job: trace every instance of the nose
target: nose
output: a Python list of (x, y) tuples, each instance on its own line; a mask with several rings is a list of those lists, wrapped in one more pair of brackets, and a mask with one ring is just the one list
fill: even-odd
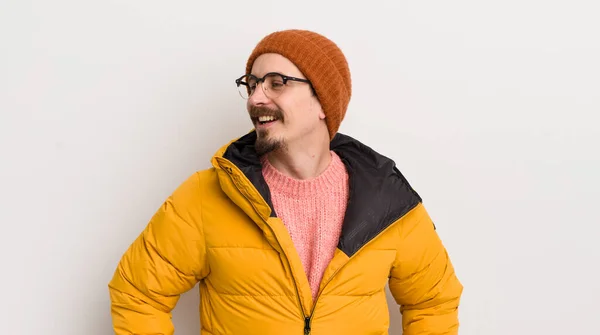
[(270, 102), (270, 100), (265, 94), (263, 87), (262, 88), (263, 83), (261, 82), (259, 83), (258, 83), (252, 94), (249, 98), (249, 103), (253, 105), (262, 105), (266, 104)]

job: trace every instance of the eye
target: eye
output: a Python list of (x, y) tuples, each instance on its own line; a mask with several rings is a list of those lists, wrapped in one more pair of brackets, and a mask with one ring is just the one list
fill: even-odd
[(277, 80), (275, 80), (271, 82), (271, 87), (274, 89), (281, 89), (284, 85), (283, 81)]

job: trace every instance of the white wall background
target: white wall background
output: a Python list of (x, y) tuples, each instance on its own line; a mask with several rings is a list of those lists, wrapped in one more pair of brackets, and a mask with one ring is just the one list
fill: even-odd
[[(0, 5), (0, 242), (1, 271), (0, 326), (4, 334), (111, 334), (107, 285), (120, 257), (165, 198), (193, 171), (209, 167), (209, 158), (223, 143), (246, 132), (251, 127), (233, 81), (243, 73), (246, 57), (262, 35), (284, 28), (309, 28), (329, 36), (343, 48), (352, 69), (354, 95), (342, 130), (394, 159), (424, 199), (452, 257), (465, 290), (460, 313), (462, 335), (593, 334), (598, 330), (596, 319), (600, 313), (600, 262), (598, 202), (600, 198), (600, 5), (595, 1), (365, 1), (350, 4), (339, 1), (68, 1), (2, 1)], [(199, 334), (197, 311), (198, 296), (195, 290), (185, 294), (173, 314), (177, 334)], [(391, 334), (400, 334), (400, 316), (393, 304)]]

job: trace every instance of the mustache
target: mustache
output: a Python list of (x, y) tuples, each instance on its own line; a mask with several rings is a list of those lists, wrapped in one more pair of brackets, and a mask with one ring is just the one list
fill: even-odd
[(278, 119), (283, 120), (283, 114), (281, 110), (277, 108), (278, 109), (271, 109), (266, 107), (256, 106), (250, 106), (249, 110), (248, 110), (250, 117), (254, 120), (261, 116), (272, 116)]

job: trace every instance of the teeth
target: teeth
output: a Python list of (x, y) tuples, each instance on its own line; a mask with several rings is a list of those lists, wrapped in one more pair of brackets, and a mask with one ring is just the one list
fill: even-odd
[(257, 119), (261, 122), (266, 122), (275, 120), (275, 117), (271, 116), (261, 116)]

